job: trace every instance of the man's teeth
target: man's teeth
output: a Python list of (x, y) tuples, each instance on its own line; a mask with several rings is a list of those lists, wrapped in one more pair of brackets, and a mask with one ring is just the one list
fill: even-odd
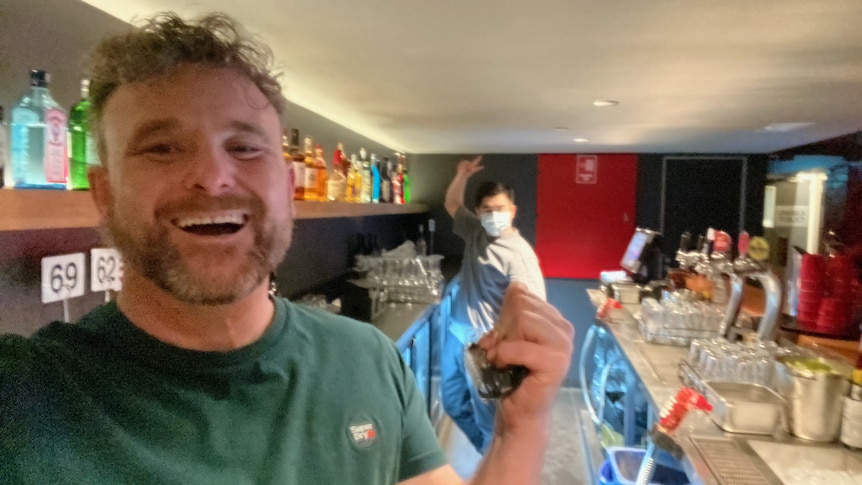
[(195, 217), (181, 218), (177, 220), (177, 225), (181, 228), (185, 228), (198, 225), (225, 224), (231, 224), (242, 225), (244, 222), (244, 217), (239, 214), (235, 214), (231, 215), (221, 215), (209, 217)]

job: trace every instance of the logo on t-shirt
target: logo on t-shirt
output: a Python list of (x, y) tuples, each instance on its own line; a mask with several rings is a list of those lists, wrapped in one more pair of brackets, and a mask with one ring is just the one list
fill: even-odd
[(360, 448), (366, 448), (372, 445), (377, 440), (377, 431), (372, 420), (365, 418), (357, 418), (350, 422), (348, 426), (348, 433), (356, 446)]

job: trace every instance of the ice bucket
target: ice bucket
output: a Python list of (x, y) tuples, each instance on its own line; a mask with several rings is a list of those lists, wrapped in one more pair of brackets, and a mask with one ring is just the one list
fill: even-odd
[(848, 394), (850, 386), (849, 376), (852, 369), (849, 365), (836, 360), (827, 359), (820, 357), (794, 357), (779, 357), (776, 366), (776, 384), (780, 394), (786, 399), (790, 408), (790, 429), (794, 435), (804, 439), (821, 442), (830, 442), (837, 439), (841, 428), (842, 411), (844, 396)]

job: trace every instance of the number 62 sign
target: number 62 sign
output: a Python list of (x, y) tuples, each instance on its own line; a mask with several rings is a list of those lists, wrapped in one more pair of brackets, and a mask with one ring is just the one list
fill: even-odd
[(85, 291), (86, 282), (85, 275), (85, 257), (84, 252), (64, 255), (46, 257), (41, 260), (41, 287), (42, 303), (50, 303), (82, 296)]
[(119, 292), (122, 288), (123, 264), (122, 259), (118, 251), (112, 248), (93, 248), (91, 252), (91, 291), (96, 292), (111, 290)]

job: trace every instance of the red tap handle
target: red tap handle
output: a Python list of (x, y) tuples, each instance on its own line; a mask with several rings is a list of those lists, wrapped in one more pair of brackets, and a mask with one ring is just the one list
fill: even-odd
[(750, 241), (750, 237), (748, 231), (743, 231), (739, 236), (738, 245), (737, 250), (738, 248), (738, 257), (741, 258), (745, 257), (747, 255)]
[(699, 409), (705, 411), (711, 411), (712, 407), (705, 397), (693, 389), (688, 387), (682, 387), (675, 397), (671, 399), (670, 404), (662, 414), (658, 424), (663, 429), (665, 433), (670, 434), (677, 428), (687, 414), (692, 409)]

